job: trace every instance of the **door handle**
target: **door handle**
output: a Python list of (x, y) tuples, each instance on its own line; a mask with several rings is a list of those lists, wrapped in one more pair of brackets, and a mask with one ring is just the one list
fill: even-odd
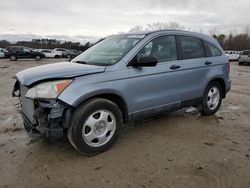
[(172, 65), (171, 64), (170, 69), (174, 69), (173, 70), (181, 68), (181, 66), (177, 65)]
[(208, 61), (207, 61), (206, 60), (205, 65), (211, 65), (213, 63)]

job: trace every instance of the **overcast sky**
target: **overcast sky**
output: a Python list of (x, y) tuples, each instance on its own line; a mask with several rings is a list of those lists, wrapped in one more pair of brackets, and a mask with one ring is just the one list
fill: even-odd
[(95, 36), (100, 37), (128, 30), (135, 25), (143, 25), (154, 22), (168, 22), (172, 21), (177, 22), (186, 28), (196, 31), (202, 31), (206, 33), (216, 28), (216, 32), (225, 32), (236, 31), (240, 32), (250, 25), (249, 16), (250, 18), (250, 0), (184, 0), (94, 0), (1, 0), (0, 5), (0, 34), (25, 34), (50, 35), (68, 35), (73, 36), (77, 35), (86, 36)]

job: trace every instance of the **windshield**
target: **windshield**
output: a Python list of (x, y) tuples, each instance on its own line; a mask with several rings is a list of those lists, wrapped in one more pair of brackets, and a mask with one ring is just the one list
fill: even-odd
[(118, 62), (128, 51), (132, 49), (132, 47), (136, 45), (145, 35), (124, 35), (120, 36), (116, 36), (108, 38), (98, 43), (81, 54), (72, 60), (72, 62), (88, 64), (101, 66), (112, 65)]

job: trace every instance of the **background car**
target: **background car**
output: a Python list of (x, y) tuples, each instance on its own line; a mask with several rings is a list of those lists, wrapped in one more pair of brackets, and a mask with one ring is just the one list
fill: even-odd
[(228, 60), (234, 61), (235, 60), (239, 60), (240, 56), (240, 52), (239, 54), (237, 51), (225, 51), (226, 56), (230, 59)]
[(62, 57), (65, 57), (70, 59), (71, 58), (75, 57), (81, 53), (81, 51), (75, 50), (66, 50), (68, 51), (63, 51), (62, 53)]
[(54, 51), (55, 54), (56, 52), (56, 58), (62, 57), (63, 52), (68, 51), (68, 49), (62, 48), (56, 48), (52, 51)]
[(0, 58), (1, 58), (5, 57), (5, 53), (3, 48), (0, 48)]
[(5, 56), (8, 58), (12, 61), (16, 61), (18, 59), (30, 59), (30, 58), (34, 59), (38, 61), (45, 57), (45, 55), (43, 53), (35, 51), (30, 48), (21, 46), (9, 46), (11, 47), (7, 47), (6, 50)]
[(242, 65), (244, 63), (250, 63), (250, 50), (247, 50), (243, 51), (241, 56), (240, 57), (239, 61), (239, 65)]
[(37, 49), (36, 51), (40, 52), (44, 54), (46, 58), (57, 58), (58, 54), (58, 52), (57, 54), (54, 50), (48, 49)]

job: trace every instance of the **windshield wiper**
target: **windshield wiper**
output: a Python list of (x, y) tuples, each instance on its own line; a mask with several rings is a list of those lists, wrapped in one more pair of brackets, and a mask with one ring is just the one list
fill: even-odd
[(90, 65), (101, 66), (106, 66), (111, 65), (106, 63), (105, 65), (104, 63), (92, 62), (78, 61), (71, 61), (74, 63), (86, 64)]
[(71, 61), (74, 63), (87, 64), (89, 64), (87, 62), (83, 61)]

